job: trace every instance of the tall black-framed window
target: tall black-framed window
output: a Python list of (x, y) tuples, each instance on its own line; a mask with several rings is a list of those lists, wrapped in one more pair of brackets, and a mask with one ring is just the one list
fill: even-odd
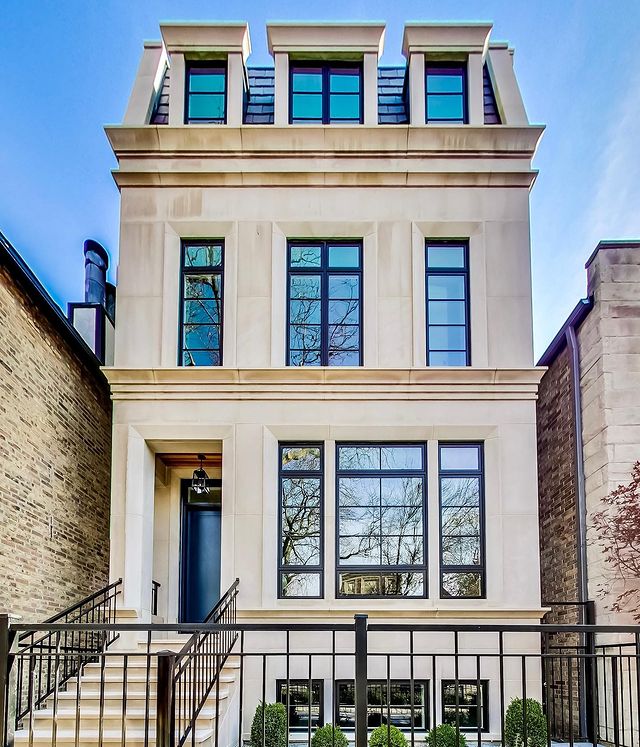
[(358, 63), (349, 63), (295, 62), (290, 67), (289, 121), (293, 124), (302, 124), (363, 123), (363, 86), (362, 65)]
[(324, 597), (323, 546), (323, 443), (280, 443), (279, 448), (279, 533), (278, 598), (320, 598)]
[(337, 516), (336, 531), (337, 597), (423, 597), (427, 595), (426, 524), (426, 445), (417, 443), (337, 443), (336, 448)]
[(483, 445), (479, 443), (439, 443), (440, 522), (441, 597), (446, 598), (484, 598), (486, 594), (484, 531), (484, 484)]
[(457, 680), (457, 697), (456, 697), (456, 680), (442, 680), (442, 722), (455, 726), (457, 722), (461, 731), (474, 731), (489, 732), (489, 717), (488, 680), (480, 680), (480, 689), (476, 680)]
[(426, 66), (426, 123), (440, 123), (463, 124), (468, 123), (467, 84), (467, 74), (466, 63), (435, 63), (427, 61)]
[(427, 366), (467, 366), (471, 364), (468, 241), (433, 241), (427, 240), (425, 247), (426, 285), (426, 310)]
[(311, 680), (298, 679), (276, 680), (276, 701), (285, 705), (288, 710), (288, 723), (290, 732), (303, 732), (309, 729), (315, 730), (324, 724), (323, 691), (324, 680), (315, 679)]
[(182, 244), (181, 296), (178, 365), (185, 366), (222, 366), (223, 306), (224, 242), (220, 240), (184, 240)]
[[(413, 699), (411, 693), (411, 681), (392, 679), (387, 684), (387, 680), (369, 680), (367, 684), (367, 723), (369, 730), (388, 723), (403, 730), (425, 730), (430, 728), (429, 709), (429, 684), (427, 680), (413, 680)], [(335, 686), (334, 697), (335, 723), (343, 729), (355, 729), (355, 685), (353, 680), (337, 680)]]
[(339, 240), (308, 241), (292, 240), (288, 242), (287, 341), (287, 366), (362, 366), (362, 242), (354, 240)]
[(188, 63), (186, 71), (185, 112), (185, 123), (205, 123), (224, 124), (226, 120), (227, 78), (227, 68), (225, 62), (207, 61), (208, 62)]

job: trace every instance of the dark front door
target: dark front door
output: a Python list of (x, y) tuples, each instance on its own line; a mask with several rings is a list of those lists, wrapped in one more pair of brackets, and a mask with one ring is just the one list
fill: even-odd
[(220, 555), (221, 533), (221, 480), (208, 480), (209, 493), (198, 495), (191, 488), (191, 480), (183, 480), (181, 492), (182, 496), (182, 546), (180, 616), (181, 622), (202, 622), (220, 598)]

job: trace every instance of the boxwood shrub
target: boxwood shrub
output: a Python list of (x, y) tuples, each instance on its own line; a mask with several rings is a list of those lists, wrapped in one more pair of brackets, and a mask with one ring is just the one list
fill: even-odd
[(381, 725), (373, 730), (369, 738), (369, 747), (407, 747), (407, 740), (405, 736), (399, 728), (395, 726)]
[[(250, 737), (252, 747), (287, 747), (287, 727), (286, 710), (284, 704), (280, 703), (264, 703), (260, 702), (256, 709), (252, 723)], [(264, 735), (263, 732), (263, 712), (264, 714)]]
[(467, 742), (463, 733), (459, 732), (456, 740), (456, 728), (450, 724), (441, 724), (428, 732), (425, 739), (428, 747), (466, 747)]
[(349, 747), (349, 742), (347, 737), (339, 726), (333, 727), (330, 723), (318, 728), (313, 735), (311, 741), (311, 747)]
[(547, 747), (547, 722), (541, 704), (536, 699), (526, 698), (526, 720), (527, 744), (524, 746), (524, 729), (523, 700), (515, 697), (510, 703), (505, 714), (504, 735), (505, 744), (509, 747)]

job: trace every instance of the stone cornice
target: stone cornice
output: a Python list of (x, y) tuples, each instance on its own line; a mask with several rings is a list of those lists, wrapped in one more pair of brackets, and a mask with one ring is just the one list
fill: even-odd
[(503, 625), (505, 621), (518, 620), (538, 621), (548, 612), (548, 608), (519, 609), (495, 607), (481, 607), (476, 603), (470, 607), (426, 607), (424, 599), (416, 600), (400, 600), (401, 607), (396, 606), (392, 609), (374, 605), (381, 600), (366, 600), (366, 604), (358, 607), (341, 606), (324, 601), (327, 606), (320, 609), (299, 602), (289, 604), (280, 600), (278, 606), (273, 608), (247, 609), (238, 610), (238, 621), (253, 622), (261, 620), (273, 621), (281, 618), (294, 619), (299, 622), (304, 621), (320, 621), (340, 619), (345, 622), (353, 622), (353, 615), (367, 611), (370, 623), (391, 619), (406, 622), (412, 621), (420, 623), (427, 619), (444, 623), (449, 620), (463, 620), (467, 623), (472, 623), (477, 620), (488, 621), (497, 621)]
[(208, 52), (236, 52), (242, 54), (244, 59), (250, 55), (251, 49), (248, 24), (244, 22), (211, 23), (195, 22), (160, 23), (160, 28), (163, 41), (169, 55), (175, 52), (186, 54)]
[(220, 127), (191, 125), (178, 127), (158, 126), (107, 126), (106, 132), (120, 165), (114, 177), (119, 186), (279, 186), (505, 186), (530, 187), (538, 173), (531, 168), (531, 162), (543, 130), (540, 126), (510, 127), (383, 126), (285, 127), (264, 126)]
[(485, 54), (493, 24), (488, 22), (466, 23), (437, 23), (410, 22), (405, 25), (402, 44), (403, 54), (408, 58), (411, 53), (439, 53), (460, 52), (469, 53), (473, 52)]
[(451, 369), (425, 368), (394, 369), (348, 368), (288, 368), (242, 369), (221, 367), (128, 369), (111, 367), (102, 369), (109, 380), (113, 400), (160, 399), (192, 399), (329, 400), (529, 400), (536, 399), (539, 382), (545, 368), (510, 369), (468, 368)]
[(356, 52), (382, 54), (385, 26), (383, 22), (355, 22), (351, 23), (345, 22), (273, 22), (267, 24), (267, 40), (270, 54), (284, 53), (319, 54)]
[(363, 125), (301, 126), (245, 125), (240, 127), (203, 125), (188, 125), (175, 127), (146, 125), (141, 126), (107, 125), (105, 131), (116, 156), (162, 154), (166, 157), (228, 154), (238, 156), (290, 155), (332, 157), (337, 154), (369, 158), (382, 155), (402, 154), (406, 155), (501, 156), (532, 158), (544, 129), (541, 125), (517, 126), (437, 126), (381, 125), (369, 127)]

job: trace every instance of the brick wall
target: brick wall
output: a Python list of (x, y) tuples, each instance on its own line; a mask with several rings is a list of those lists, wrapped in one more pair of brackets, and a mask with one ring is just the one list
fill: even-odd
[[(557, 357), (542, 378), (537, 407), (540, 545), (541, 557), (541, 585), (543, 601), (557, 601), (574, 600), (578, 598), (578, 573), (576, 539), (577, 527), (575, 461), (575, 439), (573, 418), (572, 389), (569, 354), (566, 346)], [(579, 622), (579, 614), (573, 606), (554, 609), (545, 618), (547, 622), (566, 624)]]
[[(579, 598), (576, 535), (577, 530), (575, 444), (571, 372), (569, 353), (566, 346), (558, 355), (542, 378), (537, 406), (539, 506), (541, 568), (542, 602), (575, 600)], [(547, 660), (548, 670), (557, 683), (550, 696), (549, 716), (553, 733), (566, 739), (577, 737), (579, 732), (579, 694), (578, 673), (574, 670), (570, 678), (566, 669), (567, 663), (560, 658)], [(581, 610), (573, 605), (552, 608), (545, 618), (545, 622), (556, 624), (575, 624), (581, 622)], [(576, 646), (580, 643), (575, 635), (557, 634), (548, 638), (550, 647)], [(573, 706), (573, 727), (571, 736), (568, 729), (570, 692)]]
[(0, 610), (21, 614), (26, 621), (42, 620), (104, 584), (108, 579), (111, 409), (106, 380), (77, 356), (56, 327), (16, 284), (6, 268), (0, 266)]

